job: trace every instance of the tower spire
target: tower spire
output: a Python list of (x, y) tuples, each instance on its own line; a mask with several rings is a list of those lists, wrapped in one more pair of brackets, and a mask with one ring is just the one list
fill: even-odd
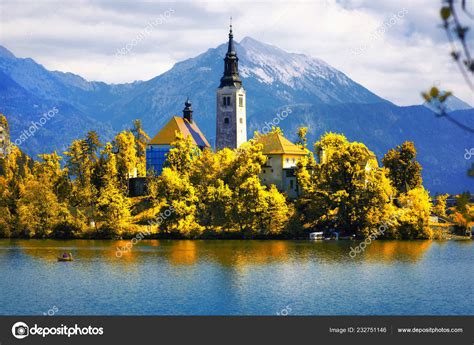
[(188, 97), (186, 101), (185, 102), (185, 107), (183, 110), (183, 118), (187, 120), (190, 123), (194, 122), (193, 121), (193, 115), (192, 104)]
[(226, 55), (224, 59), (225, 63), (224, 74), (222, 78), (221, 77), (221, 82), (219, 87), (229, 86), (233, 86), (240, 87), (242, 83), (238, 71), (238, 59), (234, 44), (233, 35), (232, 17), (230, 17), (229, 34), (228, 49)]

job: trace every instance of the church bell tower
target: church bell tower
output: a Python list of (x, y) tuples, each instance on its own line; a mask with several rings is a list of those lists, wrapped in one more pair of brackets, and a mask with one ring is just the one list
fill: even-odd
[(224, 61), (224, 74), (220, 80), (220, 84), (216, 92), (216, 149), (218, 150), (227, 147), (232, 149), (237, 148), (243, 143), (247, 141), (246, 116), (246, 94), (241, 81), (238, 71), (238, 59), (233, 40), (232, 23), (230, 26), (228, 48)]

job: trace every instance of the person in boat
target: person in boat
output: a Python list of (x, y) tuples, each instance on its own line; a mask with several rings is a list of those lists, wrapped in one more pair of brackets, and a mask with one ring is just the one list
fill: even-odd
[(68, 252), (70, 253), (63, 253), (62, 258), (65, 259), (72, 259), (72, 253)]

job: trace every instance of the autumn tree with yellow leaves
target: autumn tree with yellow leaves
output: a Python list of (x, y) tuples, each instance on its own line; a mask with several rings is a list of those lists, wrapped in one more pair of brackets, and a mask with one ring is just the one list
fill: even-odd
[[(314, 230), (333, 231), (362, 238), (375, 235), (382, 238), (418, 239), (432, 237), (429, 220), (432, 207), (430, 196), (421, 183), (421, 167), (416, 160), (416, 151), (412, 143), (405, 143), (388, 152), (383, 159), (384, 167), (380, 167), (374, 154), (363, 143), (349, 142), (342, 134), (326, 133), (314, 145), (314, 154), (310, 151), (299, 163), (296, 171), (300, 194), (298, 200), (290, 200), (273, 185), (268, 187), (262, 184), (260, 174), (267, 159), (258, 140), (252, 140), (233, 150), (226, 148), (215, 152), (209, 149), (199, 150), (189, 137), (178, 136), (167, 156), (167, 162), (160, 176), (147, 177), (147, 195), (137, 198), (129, 198), (129, 177), (144, 175), (147, 136), (138, 120), (131, 131), (122, 131), (110, 142), (102, 143), (98, 134), (91, 130), (84, 138), (73, 141), (61, 157), (57, 152), (40, 155), (35, 161), (14, 146), (10, 153), (0, 159), (0, 237), (71, 238), (113, 238), (131, 236), (144, 226), (152, 227), (152, 235), (170, 238), (307, 238), (307, 233)], [(445, 215), (445, 197), (439, 197), (433, 212), (441, 216)], [(298, 130), (299, 146), (307, 148), (307, 128)], [(457, 213), (469, 216), (470, 207), (461, 197)], [(387, 225), (385, 233), (377, 233), (381, 224)], [(271, 134), (282, 130), (273, 127)], [(265, 134), (256, 133), (257, 138)]]

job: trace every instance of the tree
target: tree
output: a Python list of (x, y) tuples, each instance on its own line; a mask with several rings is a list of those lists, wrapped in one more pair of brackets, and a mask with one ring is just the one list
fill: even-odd
[(229, 185), (232, 174), (231, 167), (236, 158), (235, 151), (225, 148), (214, 153), (210, 150), (204, 150), (200, 155), (195, 157), (190, 169), (189, 178), (199, 196), (199, 201), (197, 205), (197, 215), (199, 223), (207, 229), (213, 231), (225, 231), (231, 230), (236, 226), (232, 222), (232, 206), (233, 192)]
[(192, 141), (191, 136), (184, 138), (180, 132), (176, 132), (176, 140), (171, 144), (172, 148), (167, 155), (167, 163), (170, 168), (180, 174), (184, 175), (189, 173), (194, 157), (200, 154), (200, 150)]
[(301, 146), (306, 149), (307, 147), (307, 137), (306, 137), (308, 129), (307, 127), (300, 127), (298, 130), (297, 134), (298, 136), (298, 140), (296, 144)]
[(289, 219), (292, 214), (292, 211), (289, 206), (284, 195), (278, 191), (275, 185), (271, 185), (266, 194), (266, 203), (268, 204), (268, 208), (266, 214), (266, 224), (262, 229), (263, 235), (281, 234), (286, 228), (288, 224)]
[(469, 202), (471, 195), (469, 194), (471, 193), (466, 191), (456, 196), (456, 210), (462, 214), (464, 215), (467, 214), (467, 206)]
[(11, 150), (10, 154), (1, 160), (2, 166), (0, 173), (0, 212), (2, 220), (0, 223), (0, 231), (6, 236), (18, 236), (19, 201), (20, 202), (26, 181), (31, 178), (33, 167), (33, 162), (31, 158), (22, 152), (19, 148), (15, 146)]
[(131, 132), (127, 131), (123, 131), (115, 137), (113, 144), (116, 155), (116, 159), (118, 179), (119, 184), (122, 189), (127, 190), (128, 188), (128, 179), (136, 175), (137, 173), (138, 160), (136, 147), (135, 138)]
[(428, 192), (422, 187), (417, 187), (399, 196), (399, 201), (403, 207), (399, 209), (397, 213), (398, 231), (398, 237), (402, 239), (428, 239), (433, 237), (433, 233), (429, 226), (429, 219), (431, 208), (431, 201)]
[(86, 137), (83, 142), (84, 146), (84, 150), (87, 155), (89, 156), (89, 160), (92, 162), (96, 162), (98, 158), (98, 150), (102, 147), (102, 143), (100, 141), (99, 136), (96, 131), (89, 131), (86, 136)]
[(252, 178), (260, 174), (263, 166), (267, 160), (267, 157), (262, 153), (263, 145), (256, 143), (256, 141), (252, 140), (241, 145), (236, 151), (236, 156), (229, 169), (231, 170), (228, 172), (229, 180), (229, 186), (233, 189), (245, 182), (248, 178)]
[(91, 160), (91, 158), (87, 151), (87, 146), (84, 140), (74, 140), (64, 154), (66, 157), (65, 172), (71, 182), (71, 189), (69, 198), (69, 202), (73, 209), (74, 215), (86, 226), (95, 223), (96, 215), (96, 206), (98, 191), (97, 187), (93, 184), (93, 177), (96, 166)]
[(158, 204), (159, 213), (165, 215), (161, 223), (161, 231), (170, 234), (179, 234), (188, 237), (196, 237), (203, 230), (196, 220), (197, 204), (199, 200), (198, 196), (194, 187), (190, 182), (188, 177), (171, 168), (164, 168), (162, 174), (157, 179), (157, 184), (156, 193), (153, 197), (159, 201)]
[(64, 204), (60, 203), (51, 188), (51, 184), (47, 184), (42, 181), (31, 178), (26, 182), (25, 187), (22, 191), (18, 207), (19, 227), (28, 237), (46, 237), (50, 235), (55, 225), (60, 220), (67, 216), (68, 212)]
[(148, 135), (143, 129), (142, 124), (140, 119), (133, 120), (133, 126), (132, 130), (131, 130), (135, 137), (136, 148), (138, 160), (137, 165), (138, 172), (138, 176), (146, 176), (146, 150), (147, 144), (150, 139)]
[(7, 132), (9, 131), (9, 127), (8, 122), (6, 118), (3, 114), (0, 113), (0, 126), (2, 126), (5, 130), (6, 128)]
[(434, 207), (433, 208), (433, 213), (441, 217), (445, 217), (447, 216), (446, 211), (447, 206), (446, 201), (449, 195), (447, 194), (436, 195), (436, 203)]
[(349, 143), (345, 136), (341, 134), (337, 134), (329, 132), (324, 134), (319, 141), (314, 144), (314, 149), (318, 157), (320, 163), (325, 163), (326, 161), (331, 159), (332, 154), (337, 152), (344, 147)]
[(404, 193), (409, 191), (422, 185), (421, 166), (416, 160), (416, 155), (417, 153), (413, 142), (406, 141), (401, 145), (398, 146), (394, 149), (389, 150), (382, 160), (383, 164), (389, 171), (389, 176), (394, 186), (399, 193)]
[(389, 217), (391, 212), (391, 199), (393, 192), (393, 188), (385, 170), (377, 167), (375, 156), (361, 143), (349, 143), (344, 136), (332, 133), (326, 133), (315, 145), (315, 149), (318, 154), (320, 163), (315, 165), (310, 159), (304, 160), (299, 164), (297, 174), (298, 182), (302, 189), (302, 194), (297, 203), (297, 211), (301, 214), (303, 222), (313, 228), (328, 229), (336, 229), (345, 233), (366, 237), (376, 232), (379, 224)]
[(128, 228), (131, 216), (130, 209), (131, 205), (129, 199), (124, 195), (120, 186), (117, 171), (116, 155), (112, 151), (112, 144), (107, 143), (102, 154), (101, 160), (104, 167), (103, 184), (103, 188), (101, 188), (97, 203), (100, 219), (103, 223), (102, 232), (107, 236), (112, 235), (120, 235)]

